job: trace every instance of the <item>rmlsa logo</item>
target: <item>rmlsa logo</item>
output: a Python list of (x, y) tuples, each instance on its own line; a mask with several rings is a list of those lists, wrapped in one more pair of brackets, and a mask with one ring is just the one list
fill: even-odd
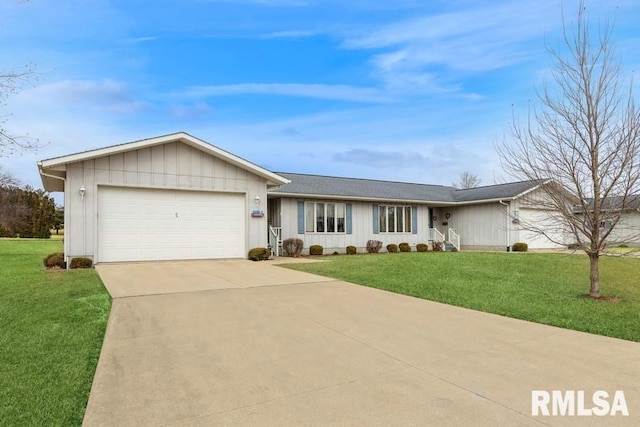
[(577, 391), (571, 390), (562, 391), (558, 390), (549, 391), (539, 390), (533, 390), (531, 396), (532, 416), (614, 416), (619, 414), (623, 416), (629, 416), (629, 412), (623, 391), (617, 390), (612, 397), (607, 391), (599, 390), (594, 392), (591, 397), (590, 402), (586, 400), (584, 391), (580, 390)]

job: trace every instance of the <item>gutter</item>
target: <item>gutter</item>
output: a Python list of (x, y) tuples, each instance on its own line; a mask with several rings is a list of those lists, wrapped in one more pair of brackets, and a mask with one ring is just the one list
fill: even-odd
[[(39, 162), (38, 163), (38, 167), (40, 175), (50, 178), (57, 179), (62, 181), (66, 184), (66, 178), (64, 177), (54, 175), (44, 172), (42, 161), (41, 161)], [(65, 186), (66, 189), (66, 185)]]
[[(50, 178), (57, 179), (63, 181), (63, 187), (66, 190), (66, 179), (67, 178), (49, 174), (45, 172), (42, 167), (42, 162), (38, 162), (38, 167), (40, 175)], [(63, 249), (65, 257), (65, 269), (69, 268), (68, 264), (66, 260), (66, 255), (68, 252), (67, 247), (68, 239), (63, 239), (64, 245), (64, 249)], [(68, 216), (68, 210), (65, 205), (64, 216), (64, 220), (66, 225), (68, 221), (67, 214)], [(63, 190), (63, 192), (65, 195), (65, 202), (66, 200), (66, 191)]]
[(506, 234), (506, 251), (510, 253), (510, 242), (509, 221), (509, 215), (510, 203), (506, 203), (501, 199), (497, 201), (501, 204), (505, 206), (506, 212), (505, 211), (506, 224), (505, 222), (506, 228), (505, 230)]

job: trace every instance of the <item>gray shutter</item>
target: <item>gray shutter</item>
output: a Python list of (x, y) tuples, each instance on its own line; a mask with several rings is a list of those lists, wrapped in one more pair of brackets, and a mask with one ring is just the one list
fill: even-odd
[(305, 202), (303, 201), (298, 201), (298, 234), (304, 234), (305, 232)]
[(379, 234), (379, 206), (375, 204), (371, 207), (373, 207), (373, 234)]
[(418, 227), (417, 210), (418, 212), (417, 206), (413, 205), (411, 209), (412, 209), (411, 213), (412, 219), (412, 234), (417, 234), (418, 232)]
[(346, 203), (346, 233), (348, 234), (352, 234), (352, 206), (350, 203)]

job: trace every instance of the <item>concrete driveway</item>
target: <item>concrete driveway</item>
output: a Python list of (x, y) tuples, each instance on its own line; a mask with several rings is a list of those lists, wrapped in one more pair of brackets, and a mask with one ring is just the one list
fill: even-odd
[[(550, 327), (430, 302), (277, 267), (271, 262), (229, 261), (196, 261), (192, 262), (97, 265), (98, 272), (114, 297), (110, 319), (84, 422), (88, 426), (324, 425), (429, 425), (527, 426), (640, 425), (640, 344)], [(590, 409), (593, 391), (623, 392), (630, 416), (531, 416), (531, 390), (585, 390), (585, 407)]]

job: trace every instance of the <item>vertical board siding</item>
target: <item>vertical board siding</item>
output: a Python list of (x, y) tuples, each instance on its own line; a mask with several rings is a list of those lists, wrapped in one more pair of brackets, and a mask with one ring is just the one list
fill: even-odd
[[(94, 256), (97, 232), (95, 225), (99, 211), (97, 192), (102, 185), (119, 186), (117, 185), (157, 188), (214, 191), (232, 191), (246, 194), (246, 247), (265, 247), (267, 243), (267, 218), (251, 218), (249, 214), (253, 207), (255, 195), (259, 195), (262, 204), (261, 209), (266, 211), (266, 181), (262, 178), (185, 144), (173, 142), (152, 147), (104, 157), (68, 165), (65, 201), (68, 256)], [(84, 184), (87, 190), (84, 201), (79, 197), (79, 187)]]

